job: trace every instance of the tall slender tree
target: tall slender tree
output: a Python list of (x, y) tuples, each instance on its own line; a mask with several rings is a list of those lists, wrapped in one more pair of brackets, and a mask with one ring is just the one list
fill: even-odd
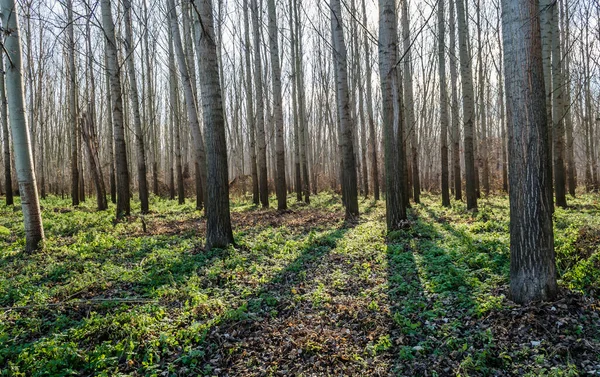
[(6, 206), (12, 206), (14, 202), (12, 186), (12, 178), (10, 137), (8, 119), (8, 109), (5, 86), (5, 73), (4, 54), (0, 53), (0, 71), (3, 72), (0, 78), (0, 119), (2, 124), (3, 140), (4, 164), (5, 189), (6, 193), (5, 202)]
[(252, 77), (251, 55), (252, 47), (250, 41), (250, 31), (248, 9), (248, 0), (243, 0), (244, 28), (244, 60), (246, 72), (245, 81), (244, 81), (246, 93), (246, 117), (248, 125), (250, 158), (250, 167), (252, 183), (253, 204), (258, 205), (259, 203), (259, 192), (258, 173), (256, 147), (256, 130), (252, 91)]
[(230, 216), (228, 175), (227, 148), (225, 134), (225, 126), (221, 83), (219, 77), (219, 71), (211, 0), (194, 0), (197, 13), (196, 37), (199, 41), (200, 52), (199, 50), (200, 83), (203, 111), (203, 116), (206, 135), (207, 169), (207, 191), (206, 214), (207, 220), (206, 243), (207, 250), (216, 247), (224, 247), (234, 242)]
[[(379, 182), (379, 172), (377, 160), (377, 147), (374, 116), (371, 77), (372, 68), (371, 55), (371, 47), (368, 38), (368, 34), (365, 29), (363, 32), (363, 41), (365, 52), (365, 70), (366, 92), (366, 102), (368, 122), (369, 142), (368, 148), (370, 152), (371, 168), (371, 177), (373, 184), (373, 192), (375, 201), (379, 200), (380, 193)], [(362, 0), (363, 25), (367, 25), (367, 14), (365, 0)]]
[(456, 48), (456, 29), (454, 0), (449, 0), (449, 58), (450, 76), (451, 98), (451, 107), (452, 111), (451, 122), (452, 154), (453, 186), (454, 184), (454, 196), (456, 200), (462, 200), (462, 183), (460, 159), (460, 138), (459, 115), (459, 109), (457, 87), (458, 80)]
[(398, 148), (403, 143), (398, 143), (398, 136), (401, 132), (394, 115), (394, 92), (397, 85), (397, 51), (398, 47), (397, 38), (397, 24), (395, 0), (379, 0), (379, 68), (381, 85), (383, 126), (385, 182), (386, 200), (386, 221), (388, 231), (396, 230), (402, 227), (403, 222), (406, 218), (406, 211), (403, 198), (404, 192), (400, 181), (399, 158)]
[(107, 60), (107, 67), (109, 74), (109, 80), (111, 88), (112, 120), (113, 120), (115, 160), (116, 166), (117, 198), (116, 217), (119, 219), (130, 214), (130, 204), (129, 175), (127, 157), (127, 149), (125, 141), (125, 131), (123, 119), (123, 101), (121, 87), (120, 66), (118, 60), (118, 50), (116, 45), (115, 30), (114, 23), (112, 17), (111, 0), (101, 0), (102, 22), (105, 37)]
[(0, 0), (0, 14), (4, 31), (4, 40), (3, 49), (7, 55), (8, 63), (5, 68), (6, 82), (6, 88), (15, 157), (15, 164), (23, 215), (26, 241), (25, 252), (31, 252), (38, 250), (42, 245), (44, 234), (41, 216), (41, 212), (33, 163), (33, 158), (27, 121), (25, 114), (23, 78), (22, 53), (20, 37), (19, 20), (19, 13), (14, 0)]
[(137, 163), (138, 187), (141, 211), (143, 213), (147, 213), (149, 209), (149, 193), (147, 179), (146, 155), (143, 129), (142, 131), (140, 103), (137, 80), (137, 73), (135, 67), (135, 55), (133, 39), (133, 29), (131, 12), (131, 0), (123, 0), (125, 25), (125, 50), (127, 57), (128, 75), (130, 87), (131, 103), (133, 114), (133, 118)]
[(176, 56), (182, 83), (187, 113), (187, 117), (194, 145), (194, 153), (195, 159), (199, 172), (200, 184), (196, 186), (197, 192), (197, 209), (202, 209), (206, 188), (207, 173), (206, 162), (206, 154), (204, 140), (199, 122), (199, 117), (195, 92), (195, 80), (192, 79), (191, 73), (193, 70), (188, 63), (190, 62), (186, 57), (178, 24), (174, 0), (168, 0), (167, 2), (169, 13), (170, 26), (174, 49)]
[(415, 203), (420, 203), (420, 189), (419, 166), (419, 161), (417, 139), (417, 124), (415, 120), (414, 107), (413, 81), (412, 72), (411, 46), (412, 44), (410, 33), (410, 25), (408, 15), (408, 1), (401, 1), (402, 10), (401, 23), (402, 23), (403, 53), (404, 57), (403, 59), (404, 73), (403, 77), (404, 81), (404, 104), (406, 124), (406, 129), (408, 136), (408, 142), (410, 143), (411, 171), (413, 195), (413, 199)]
[(78, 155), (78, 130), (76, 94), (77, 89), (76, 84), (75, 49), (73, 10), (73, 4), (72, 0), (66, 0), (67, 20), (67, 46), (69, 81), (69, 120), (71, 128), (70, 142), (71, 154), (71, 190), (72, 206), (78, 206), (80, 201), (79, 194), (79, 182)]
[(347, 54), (343, 32), (343, 24), (340, 0), (330, 0), (331, 17), (332, 43), (336, 75), (336, 85), (338, 117), (340, 133), (340, 141), (342, 160), (342, 189), (344, 193), (344, 200), (346, 219), (350, 220), (355, 218), (359, 215), (357, 181), (357, 173), (355, 157), (353, 146), (354, 123), (350, 113), (350, 104), (347, 73)]
[(267, 166), (267, 153), (265, 129), (265, 116), (263, 90), (263, 81), (262, 77), (263, 67), (261, 53), (261, 35), (260, 31), (261, 25), (259, 17), (259, 8), (257, 0), (251, 0), (251, 12), (253, 32), (254, 52), (254, 82), (256, 106), (256, 127), (257, 149), (257, 158), (260, 201), (264, 209), (269, 206), (269, 200)]
[(477, 210), (477, 197), (476, 186), (478, 179), (475, 169), (474, 132), (474, 99), (473, 82), (471, 66), (471, 59), (468, 44), (469, 34), (466, 19), (464, 0), (456, 0), (456, 8), (458, 24), (459, 48), (461, 79), (463, 99), (464, 148), (464, 158), (466, 181), (466, 187), (467, 209), (472, 210)]
[(448, 164), (448, 118), (447, 103), (448, 99), (446, 86), (445, 33), (444, 0), (438, 0), (438, 40), (439, 68), (440, 90), (440, 112), (441, 164), (441, 172), (442, 206), (450, 207), (449, 179)]
[(281, 78), (281, 69), (279, 51), (277, 16), (275, 4), (275, 0), (268, 0), (269, 49), (271, 61), (272, 75), (273, 107), (273, 118), (275, 129), (276, 176), (275, 183), (278, 205), (278, 209), (283, 210), (287, 209), (287, 196), (285, 166), (284, 132), (283, 119), (282, 93)]

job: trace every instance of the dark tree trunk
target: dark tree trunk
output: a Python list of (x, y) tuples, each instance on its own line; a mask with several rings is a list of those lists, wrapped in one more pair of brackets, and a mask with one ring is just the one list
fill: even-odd
[(195, 0), (195, 5), (198, 11), (196, 32), (200, 47), (199, 56), (203, 57), (199, 61), (200, 73), (200, 83), (206, 139), (207, 165), (207, 191), (206, 214), (207, 219), (206, 242), (206, 248), (224, 247), (234, 242), (230, 219), (227, 150), (225, 131), (225, 126), (221, 83), (220, 85), (217, 49), (213, 25), (212, 0)]

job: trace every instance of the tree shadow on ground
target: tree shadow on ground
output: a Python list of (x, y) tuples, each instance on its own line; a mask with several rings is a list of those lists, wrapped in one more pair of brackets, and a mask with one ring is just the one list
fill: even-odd
[[(273, 276), (268, 281), (240, 299), (238, 303), (213, 320), (211, 326), (206, 327), (199, 344), (178, 357), (183, 369), (190, 373), (211, 372), (218, 374), (226, 371), (227, 375), (262, 375), (273, 370), (288, 371), (297, 368), (303, 364), (310, 367), (310, 358), (316, 354), (317, 349), (322, 350), (318, 340), (301, 336), (309, 331), (302, 323), (296, 323), (295, 318), (309, 304), (325, 305), (328, 299), (325, 295), (313, 298), (310, 304), (305, 296), (311, 293), (308, 288), (312, 277), (351, 227), (347, 224), (343, 226), (315, 237), (303, 247), (299, 255), (284, 268)], [(318, 308), (306, 312), (312, 312), (316, 321)]]

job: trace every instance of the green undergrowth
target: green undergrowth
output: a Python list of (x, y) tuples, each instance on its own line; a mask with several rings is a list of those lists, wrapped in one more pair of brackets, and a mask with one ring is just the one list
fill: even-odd
[[(42, 251), (25, 255), (22, 216), (18, 206), (0, 208), (0, 375), (20, 376), (113, 375), (310, 375), (368, 375), (392, 373), (399, 375), (575, 375), (584, 371), (574, 355), (551, 355), (550, 346), (530, 347), (528, 339), (511, 347), (503, 343), (506, 336), (492, 321), (498, 314), (514, 310), (506, 297), (509, 271), (508, 198), (501, 195), (481, 200), (478, 213), (467, 212), (463, 203), (455, 201), (450, 209), (441, 207), (438, 196), (427, 196), (410, 210), (410, 228), (386, 234), (384, 203), (361, 199), (361, 219), (356, 223), (344, 223), (340, 197), (328, 192), (312, 197), (310, 205), (293, 202), (289, 211), (264, 210), (239, 199), (231, 204), (236, 246), (208, 251), (203, 250), (205, 221), (190, 201), (183, 205), (153, 196), (150, 213), (140, 216), (138, 203), (134, 203), (133, 216), (122, 222), (114, 222), (114, 208), (96, 213), (92, 199), (73, 209), (69, 200), (52, 197), (42, 200), (46, 240)], [(600, 228), (599, 205), (595, 196), (587, 195), (570, 201), (571, 207), (555, 211), (555, 245), (561, 287), (594, 298), (600, 293)], [(567, 321), (564, 334), (582, 339), (589, 334)]]

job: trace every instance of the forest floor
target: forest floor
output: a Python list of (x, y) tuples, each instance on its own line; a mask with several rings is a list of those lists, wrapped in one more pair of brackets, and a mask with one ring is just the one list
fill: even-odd
[(152, 198), (152, 212), (143, 218), (136, 216), (114, 225), (114, 207), (108, 212), (95, 213), (93, 199), (72, 210), (69, 201), (54, 197), (42, 201), (46, 242), (43, 251), (27, 255), (22, 252), (24, 244), (22, 218), (19, 207), (0, 207), (0, 375), (23, 376), (101, 375), (212, 376), (389, 376), (559, 376), (600, 375), (600, 206), (597, 196), (589, 195), (570, 200), (571, 208), (555, 210), (555, 240), (561, 292), (556, 302), (517, 306), (507, 298), (509, 266), (508, 201), (504, 195), (481, 200), (479, 213), (467, 212), (462, 202), (453, 202), (452, 209), (441, 208), (439, 197), (426, 195), (410, 211), (410, 228), (386, 235), (384, 202), (362, 201), (360, 221), (345, 224), (339, 196), (325, 193), (313, 198), (310, 205), (292, 204), (289, 211), (263, 210), (240, 202), (232, 204), (232, 219), (237, 246), (223, 250), (203, 251), (205, 222), (192, 205)]

